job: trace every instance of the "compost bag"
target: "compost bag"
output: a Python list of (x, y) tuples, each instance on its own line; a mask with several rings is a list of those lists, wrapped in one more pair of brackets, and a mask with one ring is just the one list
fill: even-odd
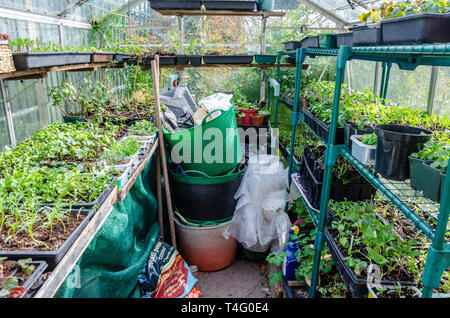
[(176, 250), (171, 246), (159, 239), (158, 239), (154, 248), (151, 252), (149, 257), (139, 274), (138, 279), (141, 297), (146, 298), (198, 298), (201, 294), (194, 285), (198, 281), (192, 274), (187, 264)]

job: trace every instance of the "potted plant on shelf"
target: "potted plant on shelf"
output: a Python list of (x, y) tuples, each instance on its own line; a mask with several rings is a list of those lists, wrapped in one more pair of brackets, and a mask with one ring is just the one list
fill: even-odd
[[(83, 83), (79, 89), (75, 88), (75, 86), (67, 82), (63, 82), (59, 85), (52, 87), (50, 90), (49, 96), (52, 98), (52, 106), (55, 106), (59, 108), (63, 114), (64, 122), (70, 123), (84, 121), (85, 115), (89, 113), (92, 107), (92, 105), (89, 100), (88, 96), (82, 92), (83, 90), (89, 83), (88, 79), (84, 79)], [(64, 104), (68, 104), (68, 109), (72, 109), (69, 113), (64, 110)]]
[(373, 134), (357, 135), (351, 135), (352, 147), (352, 155), (360, 162), (364, 165), (368, 165), (371, 166), (375, 165), (376, 146), (377, 140), (376, 134), (372, 133)]
[(258, 111), (255, 113), (251, 114), (251, 125), (256, 126), (262, 126), (265, 116)]
[(243, 125), (244, 121), (244, 117), (246, 116), (245, 113), (241, 112), (240, 111), (239, 109), (235, 109), (235, 112), (237, 124), (239, 126)]
[(235, 107), (239, 110), (240, 113), (244, 113), (245, 115), (243, 119), (243, 125), (251, 125), (251, 118), (252, 114), (258, 113), (258, 109), (256, 105), (247, 101), (245, 98), (239, 98), (235, 99), (234, 104), (238, 106)]

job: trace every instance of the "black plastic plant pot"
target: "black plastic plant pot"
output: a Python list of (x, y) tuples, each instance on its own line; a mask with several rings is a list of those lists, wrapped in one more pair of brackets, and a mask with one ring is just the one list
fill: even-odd
[(240, 172), (228, 177), (221, 176), (205, 178), (201, 178), (201, 180), (191, 184), (190, 178), (178, 175), (172, 170), (170, 170), (171, 183), (175, 205), (182, 216), (188, 219), (200, 221), (209, 221), (222, 220), (233, 216), (237, 201), (234, 196), (238, 189), (245, 173), (245, 168)]
[[(70, 208), (75, 209), (81, 209), (81, 208), (94, 210), (95, 211), (101, 206), (114, 189), (116, 187), (113, 180), (109, 185), (108, 187), (104, 189), (94, 201), (90, 202), (77, 202), (63, 206), (63, 208), (68, 209)], [(39, 205), (43, 206), (55, 206), (55, 204), (53, 203), (46, 203), (42, 204)]]
[[(349, 289), (351, 293), (353, 298), (366, 298), (368, 295), (367, 280), (365, 279), (358, 278), (352, 269), (346, 264), (345, 259), (339, 248), (333, 238), (328, 228), (326, 228), (324, 232), (328, 249), (332, 257), (336, 264), (336, 267), (344, 283)], [(382, 280), (378, 283), (383, 286), (397, 286), (399, 283), (401, 287), (412, 286), (417, 286), (417, 283), (411, 278), (411, 281), (398, 281), (400, 282), (392, 281)], [(407, 275), (405, 276), (411, 277), (404, 270), (401, 270)]]
[(352, 124), (350, 123), (344, 123), (344, 144), (349, 147), (350, 151), (352, 143), (350, 139), (351, 135), (361, 135), (370, 134), (374, 132), (374, 128), (369, 126), (365, 126), (363, 129), (359, 129)]
[(445, 14), (439, 13), (424, 13), (422, 14), (418, 14), (405, 16), (381, 21), (381, 26), (383, 43), (390, 44), (419, 43), (446, 43), (450, 42), (450, 13)]
[[(328, 141), (328, 140), (330, 129), (329, 125), (326, 124), (316, 117), (315, 116), (316, 124), (316, 132), (323, 140)], [(335, 140), (335, 144), (344, 144), (344, 127), (337, 127), (336, 129)]]
[(152, 9), (163, 10), (200, 10), (203, 1), (189, 0), (185, 0), (181, 1), (177, 0), (151, 0), (150, 5)]
[(284, 56), (284, 58), (286, 62), (286, 63), (291, 64), (296, 64), (296, 56), (294, 55), (295, 56), (287, 55), (289, 56)]
[(382, 34), (380, 24), (376, 23), (377, 24), (367, 24), (369, 25), (364, 24), (356, 25), (349, 28), (353, 33), (353, 46), (376, 45), (382, 44)]
[(297, 48), (301, 48), (301, 41), (289, 41), (287, 42), (283, 42), (285, 50), (287, 51), (291, 51), (297, 49)]
[(188, 65), (189, 63), (189, 56), (187, 55), (177, 55), (176, 60), (176, 64), (179, 65)]
[(85, 228), (90, 221), (95, 212), (96, 211), (90, 210), (81, 210), (83, 211), (72, 210), (71, 213), (75, 214), (79, 213), (85, 215), (85, 218), (58, 249), (54, 251), (0, 251), (0, 257), (6, 257), (11, 260), (18, 260), (22, 259), (31, 258), (37, 261), (44, 261), (48, 264), (47, 270), (52, 271), (57, 265), (61, 260)]
[(385, 178), (400, 181), (406, 180), (410, 178), (409, 161), (408, 157), (413, 153), (422, 149), (424, 144), (431, 139), (433, 132), (425, 129), (407, 126), (397, 125), (379, 125), (375, 127), (375, 132), (377, 136), (375, 171)]
[(309, 36), (301, 40), (301, 47), (304, 48), (319, 48), (319, 36)]
[(75, 64), (90, 63), (90, 54), (82, 54), (66, 52), (39, 52), (33, 53), (13, 53), (13, 59), (16, 70), (23, 70), (56, 66), (60, 66), (64, 65)]
[(428, 198), (433, 201), (440, 202), (441, 192), (441, 177), (442, 179), (441, 171), (437, 169), (432, 167), (428, 164), (424, 162), (423, 167), (425, 175), (422, 177), (424, 178), (423, 183), (423, 187), (422, 189), (424, 197)]
[(319, 44), (320, 48), (328, 48), (330, 49), (335, 48), (337, 47), (336, 36), (333, 34), (319, 34)]
[(353, 46), (353, 33), (351, 32), (344, 32), (346, 33), (335, 34), (336, 38), (336, 44), (338, 48), (342, 46)]
[(202, 2), (204, 2), (205, 8), (207, 10), (225, 10), (248, 11), (256, 11), (257, 9), (257, 2), (255, 1), (226, 1), (210, 0), (206, 0)]
[(200, 55), (189, 55), (190, 64), (193, 65), (201, 65), (202, 63), (202, 56)]
[(304, 120), (305, 124), (309, 126), (310, 128), (311, 129), (316, 132), (317, 131), (316, 122), (316, 117), (306, 108), (302, 108), (302, 109), (304, 116)]
[(127, 54), (117, 53), (113, 55), (113, 61), (115, 61), (119, 63), (123, 63), (129, 59), (131, 58), (131, 54)]
[(426, 179), (427, 172), (425, 168), (424, 163), (430, 163), (433, 161), (429, 160), (423, 160), (410, 156), (407, 158), (409, 159), (410, 179), (410, 186), (415, 190), (423, 190), (425, 187), (427, 182)]
[(203, 62), (206, 64), (251, 64), (253, 61), (254, 56), (252, 55), (203, 55)]

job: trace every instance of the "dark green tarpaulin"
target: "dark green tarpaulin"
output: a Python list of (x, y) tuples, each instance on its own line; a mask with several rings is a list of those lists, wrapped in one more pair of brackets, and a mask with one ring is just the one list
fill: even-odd
[(156, 239), (159, 234), (159, 227), (157, 219), (157, 200), (155, 196), (156, 181), (155, 156), (153, 156), (148, 163), (124, 200), (115, 204), (113, 210), (81, 257), (77, 264), (63, 283), (55, 297), (66, 298), (114, 298), (139, 297), (139, 292), (137, 286), (137, 280), (138, 274), (148, 257), (155, 244)]

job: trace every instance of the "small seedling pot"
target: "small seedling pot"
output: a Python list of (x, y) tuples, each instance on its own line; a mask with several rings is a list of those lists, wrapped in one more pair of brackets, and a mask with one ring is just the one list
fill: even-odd
[(255, 63), (266, 64), (275, 64), (277, 60), (277, 55), (261, 54), (255, 54)]
[(256, 126), (263, 126), (264, 116), (257, 114), (252, 114), (251, 117), (251, 125)]
[(352, 142), (352, 156), (356, 158), (358, 161), (364, 165), (373, 166), (375, 165), (376, 147), (376, 146), (367, 145), (363, 143), (358, 139), (362, 137), (362, 135), (352, 135), (350, 138)]
[(242, 117), (236, 116), (237, 125), (239, 126), (243, 125), (244, 121), (244, 117)]
[(245, 117), (243, 117), (243, 125), (251, 125), (251, 116), (259, 111), (256, 109), (247, 109), (249, 110), (243, 109), (241, 109), (238, 111), (245, 114)]

